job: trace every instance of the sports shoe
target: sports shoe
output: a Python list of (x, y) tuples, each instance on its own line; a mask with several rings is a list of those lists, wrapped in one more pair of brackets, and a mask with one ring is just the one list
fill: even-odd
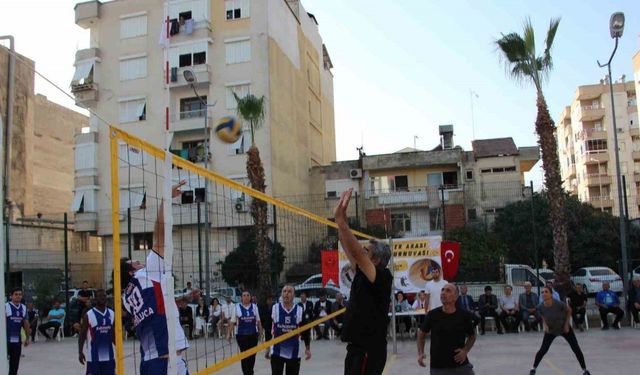
[(529, 373), (529, 375), (535, 375), (536, 373), (536, 369), (531, 369)]
[(583, 375), (591, 375), (591, 374), (588, 370), (584, 370)]

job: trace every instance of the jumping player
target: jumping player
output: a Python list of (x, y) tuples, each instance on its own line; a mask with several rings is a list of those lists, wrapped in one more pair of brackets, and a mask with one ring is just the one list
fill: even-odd
[[(167, 375), (169, 358), (169, 336), (165, 308), (172, 308), (175, 312), (176, 350), (179, 357), (188, 347), (188, 343), (178, 318), (178, 310), (174, 300), (166, 304), (163, 295), (165, 280), (170, 271), (165, 271), (164, 254), (165, 249), (164, 238), (164, 218), (163, 201), (158, 208), (158, 216), (155, 224), (153, 240), (154, 249), (150, 251), (146, 259), (146, 265), (126, 258), (121, 258), (121, 283), (124, 295), (123, 300), (123, 306), (133, 318), (137, 337), (140, 341), (140, 347), (142, 358), (140, 365), (140, 375)], [(184, 359), (179, 358), (177, 362), (177, 375), (184, 375), (188, 373)], [(176, 185), (172, 187), (172, 199), (181, 195), (179, 188), (187, 182), (181, 181)], [(199, 297), (199, 290), (194, 290), (192, 296), (187, 298)]]
[(79, 362), (84, 365), (86, 362), (86, 375), (115, 375), (115, 359), (113, 347), (115, 342), (114, 325), (114, 321), (115, 315), (114, 311), (106, 306), (107, 297), (104, 289), (100, 289), (96, 291), (96, 306), (86, 311), (81, 320), (80, 327), (80, 332), (78, 341), (79, 357)]

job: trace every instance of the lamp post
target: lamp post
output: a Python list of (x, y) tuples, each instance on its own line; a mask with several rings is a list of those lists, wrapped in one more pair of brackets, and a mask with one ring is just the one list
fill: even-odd
[(619, 216), (620, 226), (619, 230), (620, 234), (620, 242), (622, 262), (622, 274), (624, 307), (626, 306), (627, 296), (628, 261), (627, 250), (626, 217), (623, 207), (624, 201), (622, 185), (623, 181), (621, 174), (620, 160), (618, 144), (618, 135), (616, 121), (614, 98), (611, 68), (611, 63), (617, 49), (619, 40), (623, 33), (625, 21), (624, 13), (620, 12), (616, 12), (611, 15), (609, 26), (611, 36), (615, 41), (614, 48), (608, 61), (606, 64), (602, 64), (597, 60), (599, 67), (607, 67), (611, 101), (611, 111), (612, 113), (616, 169), (616, 176), (618, 195)]
[[(205, 244), (204, 248), (205, 252), (205, 267), (206, 271), (205, 278), (205, 303), (209, 305), (209, 297), (211, 293), (210, 282), (210, 264), (209, 221), (208, 194), (208, 179), (205, 177), (204, 184), (204, 212)], [(183, 73), (184, 80), (190, 85), (199, 101), (205, 107), (204, 120), (204, 133), (205, 137), (204, 142), (205, 149), (204, 168), (208, 169), (209, 151), (209, 141), (210, 135), (208, 129), (208, 107), (214, 107), (216, 102), (210, 105), (199, 95), (195, 86), (197, 82), (196, 76), (192, 70), (185, 70)]]

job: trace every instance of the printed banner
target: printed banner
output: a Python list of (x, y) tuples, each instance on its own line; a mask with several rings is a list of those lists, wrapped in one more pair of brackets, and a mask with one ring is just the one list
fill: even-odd
[(324, 288), (330, 280), (335, 286), (339, 286), (339, 258), (338, 251), (334, 250), (321, 250), (322, 276), (322, 284)]
[[(392, 239), (393, 249), (394, 278), (393, 291), (402, 291), (406, 293), (415, 293), (425, 289), (426, 282), (432, 279), (431, 273), (435, 269), (442, 269), (441, 250), (441, 236), (428, 236), (430, 237)], [(355, 272), (351, 267), (345, 253), (341, 246), (339, 246), (339, 273), (340, 289), (343, 294), (348, 295)], [(360, 241), (364, 245), (369, 241)]]

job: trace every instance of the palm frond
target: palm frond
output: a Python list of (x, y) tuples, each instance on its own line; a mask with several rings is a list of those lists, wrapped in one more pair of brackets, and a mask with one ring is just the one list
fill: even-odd
[(526, 57), (526, 53), (525, 42), (519, 34), (515, 33), (511, 33), (507, 34), (502, 34), (501, 38), (495, 41), (498, 48), (502, 53), (502, 58), (506, 60), (505, 63), (510, 64), (522, 62)]
[(547, 32), (547, 36), (545, 40), (545, 48), (543, 56), (543, 61), (545, 69), (546, 70), (552, 69), (553, 65), (551, 54), (551, 50), (559, 24), (561, 19), (559, 18), (551, 18), (549, 28)]
[(265, 98), (263, 95), (259, 98), (252, 94), (250, 94), (242, 98), (238, 97), (237, 94), (233, 93), (234, 97), (237, 102), (237, 114), (243, 119), (250, 122), (250, 123), (257, 128), (261, 126), (265, 116), (265, 109), (264, 102)]
[(525, 48), (527, 57), (532, 63), (535, 58), (536, 54), (535, 39), (535, 32), (531, 22), (530, 18), (527, 18), (524, 23), (523, 30), (523, 39), (525, 43)]

